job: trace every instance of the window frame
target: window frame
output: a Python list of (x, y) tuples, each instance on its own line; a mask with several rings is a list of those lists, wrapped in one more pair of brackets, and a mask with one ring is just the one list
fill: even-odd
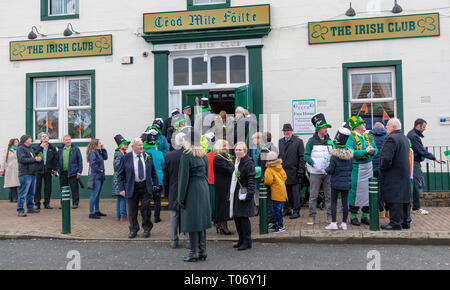
[[(53, 72), (31, 73), (26, 74), (26, 131), (28, 135), (32, 136), (34, 142), (40, 142), (35, 139), (35, 83), (39, 80), (58, 80), (57, 87), (58, 96), (57, 98), (58, 112), (63, 112), (63, 115), (58, 116), (60, 124), (59, 125), (58, 140), (50, 140), (52, 144), (58, 146), (63, 144), (62, 141), (63, 136), (68, 133), (68, 109), (78, 110), (80, 108), (85, 108), (89, 106), (83, 106), (69, 107), (69, 97), (68, 88), (69, 80), (78, 79), (90, 79), (91, 83), (91, 101), (90, 105), (91, 115), (91, 138), (85, 139), (77, 139), (73, 138), (73, 144), (77, 146), (86, 146), (89, 144), (90, 140), (95, 138), (95, 129), (96, 125), (95, 110), (95, 70), (82, 70), (80, 71), (67, 71)], [(67, 93), (62, 92), (67, 88)], [(41, 107), (38, 111), (44, 110)]]
[(75, 11), (77, 11), (73, 14), (55, 15), (53, 16), (49, 14), (50, 8), (49, 10), (50, 4), (50, 0), (41, 0), (41, 21), (53, 20), (72, 19), (79, 19), (79, 0), (75, 0), (75, 7), (76, 5)]
[(364, 98), (360, 101), (353, 101), (351, 98), (351, 79), (349, 70), (356, 71), (360, 69), (361, 72), (365, 71), (370, 71), (374, 72), (379, 71), (378, 69), (385, 67), (392, 67), (394, 73), (394, 77), (392, 82), (393, 88), (392, 94), (396, 97), (375, 99), (379, 102), (385, 102), (394, 101), (394, 115), (402, 122), (402, 128), (404, 128), (403, 92), (402, 77), (402, 60), (390, 60), (388, 61), (358, 62), (352, 63), (343, 63), (342, 68), (343, 78), (344, 120), (347, 120), (350, 116), (352, 103), (365, 103)]
[(231, 0), (225, 0), (225, 2), (224, 3), (210, 4), (209, 3), (205, 4), (194, 4), (194, 0), (187, 0), (187, 9), (188, 11), (197, 10), (203, 10), (214, 9), (227, 8), (231, 7)]

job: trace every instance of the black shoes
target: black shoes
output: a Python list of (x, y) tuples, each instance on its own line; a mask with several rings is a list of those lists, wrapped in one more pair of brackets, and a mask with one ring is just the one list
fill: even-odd
[(98, 215), (94, 214), (89, 214), (89, 218), (92, 219), (100, 219), (100, 217)]
[(401, 225), (402, 229), (410, 229), (410, 224), (403, 224)]
[(33, 209), (35, 208), (27, 210), (27, 213), (38, 213), (41, 211), (38, 209)]
[(72, 209), (77, 209), (78, 208), (78, 204), (73, 204)]
[(44, 204), (44, 208), (47, 209), (54, 209), (49, 205)]
[(370, 222), (368, 218), (366, 217), (365, 217), (361, 219), (361, 223), (368, 225), (370, 225)]
[(356, 226), (360, 226), (361, 225), (358, 219), (359, 218), (355, 218), (351, 219), (351, 224)]
[(40, 210), (40, 203), (35, 203), (35, 208), (38, 210)]
[(162, 221), (160, 218), (155, 218), (155, 223), (158, 223)]
[(100, 217), (103, 216), (103, 217), (106, 216), (107, 216), (107, 215), (99, 211), (100, 212), (95, 212), (95, 215)]
[(184, 258), (184, 262), (196, 262), (200, 259), (199, 258), (198, 256), (190, 255), (188, 257)]
[(291, 210), (284, 210), (283, 212), (283, 216), (291, 216), (292, 214)]
[(402, 227), (401, 226), (397, 227), (393, 227), (392, 225), (388, 224), (387, 225), (383, 225), (382, 224), (381, 229), (386, 230), (394, 230), (398, 231), (402, 230)]
[(295, 210), (293, 214), (288, 218), (292, 219), (296, 219), (300, 217), (300, 214), (298, 210)]
[(143, 236), (145, 238), (149, 238), (150, 236), (150, 231), (144, 231)]
[(130, 232), (128, 236), (129, 239), (132, 239), (136, 237), (137, 236), (137, 232)]

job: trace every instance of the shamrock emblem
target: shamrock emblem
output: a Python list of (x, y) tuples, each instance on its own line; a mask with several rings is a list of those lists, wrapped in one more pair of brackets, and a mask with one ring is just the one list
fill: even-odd
[(12, 54), (15, 56), (21, 55), (19, 56), (23, 57), (23, 53), (26, 51), (26, 47), (25, 46), (18, 43), (16, 43), (13, 48)]
[(100, 50), (100, 52), (101, 54), (103, 49), (108, 49), (112, 46), (108, 43), (108, 41), (106, 37), (102, 37), (101, 39), (95, 42), (95, 47), (99, 48)]
[(325, 26), (322, 27), (320, 24), (316, 24), (313, 28), (313, 32), (311, 36), (314, 38), (316, 38), (320, 37), (324, 40), (325, 40), (324, 35), (326, 35), (328, 33), (329, 29)]
[(434, 23), (434, 19), (430, 16), (429, 16), (424, 19), (422, 19), (418, 20), (418, 26), (423, 29), (421, 32), (422, 33), (424, 33), (426, 29), (427, 30), (432, 31), (436, 30), (436, 27)]

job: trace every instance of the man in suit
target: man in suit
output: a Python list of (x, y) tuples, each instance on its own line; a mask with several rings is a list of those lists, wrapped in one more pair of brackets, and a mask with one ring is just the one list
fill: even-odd
[(128, 238), (132, 239), (136, 237), (139, 230), (139, 224), (137, 218), (139, 201), (141, 201), (141, 206), (142, 226), (144, 230), (143, 237), (148, 238), (153, 225), (150, 219), (151, 215), (151, 209), (150, 204), (152, 192), (159, 188), (159, 183), (155, 168), (150, 154), (144, 152), (141, 138), (134, 138), (131, 144), (132, 152), (126, 154), (121, 160), (119, 167), (117, 179), (120, 195), (127, 199), (130, 227), (130, 232)]
[(400, 120), (394, 118), (389, 120), (386, 126), (388, 135), (381, 149), (380, 156), (380, 178), (379, 183), (381, 196), (386, 203), (390, 213), (390, 223), (387, 225), (382, 225), (381, 228), (385, 230), (396, 230), (409, 229), (411, 220), (410, 217), (410, 200), (411, 196), (410, 169), (410, 159), (409, 161), (410, 148), (408, 138), (402, 133)]

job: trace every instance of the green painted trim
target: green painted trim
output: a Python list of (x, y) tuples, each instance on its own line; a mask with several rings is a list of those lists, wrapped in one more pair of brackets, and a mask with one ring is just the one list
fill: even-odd
[[(95, 138), (96, 119), (95, 115), (96, 109), (96, 103), (95, 101), (96, 97), (95, 74), (95, 70), (79, 70), (77, 71), (63, 71), (49, 72), (27, 73), (26, 76), (26, 113), (25, 111), (26, 119), (26, 133), (34, 138), (33, 129), (33, 82), (34, 78), (56, 77), (71, 76), (78, 76), (89, 75), (91, 78), (91, 120), (92, 124), (91, 135), (91, 139)], [(75, 142), (72, 144), (79, 146), (87, 146), (90, 142)], [(55, 142), (54, 145), (58, 144), (62, 145), (62, 142)]]
[(251, 46), (246, 46), (248, 51), (249, 73), (249, 83), (251, 86), (252, 92), (251, 97), (249, 100), (249, 111), (254, 114), (255, 114), (258, 119), (260, 114), (263, 114), (264, 110), (263, 103), (264, 98), (263, 95), (263, 76), (262, 55), (262, 51), (263, 45), (255, 45)]
[(41, 12), (41, 16), (40, 21), (56, 20), (75, 19), (79, 19), (79, 0), (76, 0), (76, 13), (74, 14), (68, 15), (50, 16), (49, 13), (48, 9), (49, 5), (49, 0), (41, 0), (41, 6), (40, 8)]
[(187, 9), (188, 11), (197, 10), (204, 10), (215, 9), (228, 8), (231, 6), (230, 2), (232, 1), (230, 0), (226, 0), (226, 3), (218, 4), (200, 5), (194, 5), (193, 2), (195, 1), (191, 0), (187, 0)]
[(397, 118), (401, 120), (402, 125), (402, 129), (404, 132), (404, 118), (403, 97), (402, 64), (402, 60), (390, 60), (386, 61), (361, 62), (347, 63), (342, 63), (343, 83), (343, 94), (344, 106), (343, 110), (344, 114), (344, 120), (346, 120), (350, 117), (349, 114), (349, 99), (348, 76), (348, 69), (355, 68), (377, 67), (394, 66), (395, 68), (396, 97), (397, 107)]
[(151, 51), (154, 55), (154, 94), (155, 114), (155, 118), (159, 117), (165, 119), (167, 118), (169, 113), (168, 110), (169, 86), (169, 76), (168, 61), (169, 51)]
[(161, 44), (180, 43), (224, 40), (248, 39), (255, 38), (261, 38), (269, 34), (271, 29), (268, 25), (263, 27), (244, 28), (236, 29), (221, 29), (205, 31), (198, 31), (178, 33), (167, 33), (149, 34), (141, 36), (147, 41), (154, 45)]
[[(401, 37), (388, 38), (372, 39), (357, 40), (343, 41), (326, 42), (320, 43), (311, 43), (310, 38), (310, 32), (309, 28), (311, 23), (335, 22), (338, 21), (346, 21), (344, 20), (334, 20), (324, 21), (312, 22), (308, 22), (308, 44), (311, 45), (319, 45), (323, 44), (340, 43), (356, 42), (369, 41), (384, 40), (399, 39), (412, 38), (429, 37), (435, 37), (440, 36), (440, 15), (438, 12), (438, 17), (439, 33), (436, 35), (419, 36)], [(437, 13), (426, 13), (424, 14), (400, 15), (394, 16), (375, 17), (354, 19), (355, 20), (365, 19), (382, 18), (400, 17), (422, 15), (426, 15), (435, 14)], [(348, 19), (348, 20), (352, 20), (352, 19)]]

